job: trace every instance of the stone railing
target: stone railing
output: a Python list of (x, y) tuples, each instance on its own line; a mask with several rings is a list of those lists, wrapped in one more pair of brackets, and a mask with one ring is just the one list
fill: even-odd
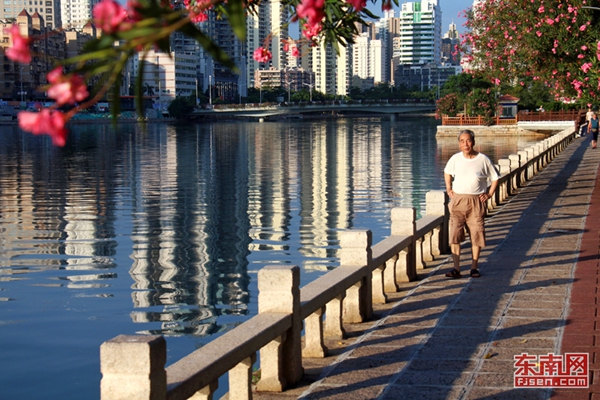
[[(303, 374), (302, 357), (326, 357), (325, 337), (345, 338), (344, 324), (360, 323), (371, 318), (374, 304), (387, 302), (386, 293), (397, 292), (399, 283), (416, 279), (418, 270), (424, 268), (427, 262), (446, 252), (448, 246), (447, 225), (447, 195), (440, 190), (427, 193), (425, 216), (417, 221), (415, 208), (394, 208), (391, 214), (391, 236), (372, 246), (371, 232), (367, 230), (349, 230), (341, 234), (341, 265), (300, 289), (300, 269), (296, 266), (268, 266), (258, 272), (258, 315), (219, 337), (165, 369), (166, 357), (166, 340), (161, 336), (119, 336), (102, 344), (100, 351), (102, 379), (101, 400), (132, 399), (174, 400), (183, 399), (212, 399), (220, 377), (228, 373), (230, 399), (252, 399), (253, 366), (260, 352), (260, 379), (256, 385), (257, 391), (280, 392), (298, 382)], [(573, 129), (559, 133), (498, 163), (502, 175), (496, 195), (489, 200), (488, 207), (492, 209), (514, 194), (544, 167), (575, 138)], [(300, 336), (304, 328), (304, 346)]]

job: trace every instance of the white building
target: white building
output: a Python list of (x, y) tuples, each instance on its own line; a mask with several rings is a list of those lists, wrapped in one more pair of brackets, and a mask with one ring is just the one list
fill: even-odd
[(400, 28), (398, 44), (398, 55), (401, 64), (412, 64), (429, 63), (440, 64), (441, 60), (441, 10), (438, 4), (438, 0), (423, 0), (419, 2), (408, 2), (403, 4), (400, 13)]
[[(196, 88), (196, 57), (192, 55), (177, 52), (173, 52), (169, 54), (152, 50), (147, 53), (146, 62), (142, 79), (143, 90), (145, 96), (152, 97), (156, 108), (165, 110), (173, 99), (177, 97), (187, 97), (193, 95)], [(140, 61), (137, 54), (130, 65), (129, 74), (130, 83), (135, 81), (135, 79)]]
[(58, 2), (60, 5), (60, 11), (62, 27), (65, 29), (80, 29), (87, 24), (92, 17), (92, 10), (95, 4), (99, 3), (99, 0), (61, 0)]
[(315, 82), (308, 85), (313, 89), (325, 94), (336, 95), (347, 95), (351, 86), (352, 70), (352, 55), (347, 46), (339, 46), (340, 53), (338, 55), (331, 45), (325, 45), (322, 43), (313, 47), (304, 46), (302, 49), (302, 68), (315, 72)]
[[(272, 66), (276, 69), (282, 69), (288, 67), (288, 55), (284, 50), (285, 41), (289, 38), (287, 23), (290, 19), (287, 11), (280, 0), (268, 0), (260, 3), (257, 15), (248, 14), (247, 19), (247, 32), (246, 45), (248, 56), (246, 75), (247, 82), (249, 87), (254, 87), (254, 81), (255, 71), (259, 69), (268, 69)], [(259, 47), (266, 47), (272, 54), (272, 59), (267, 63), (259, 63), (253, 59), (253, 51)]]

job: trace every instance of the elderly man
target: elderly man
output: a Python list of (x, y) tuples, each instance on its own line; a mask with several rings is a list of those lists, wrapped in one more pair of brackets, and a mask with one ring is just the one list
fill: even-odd
[[(454, 268), (446, 274), (447, 277), (456, 278), (461, 278), (460, 266), (461, 242), (465, 241), (465, 225), (468, 229), (472, 248), (471, 277), (481, 277), (478, 267), (478, 261), (481, 248), (485, 246), (484, 218), (486, 213), (486, 201), (492, 197), (498, 185), (499, 174), (488, 157), (474, 149), (475, 141), (474, 133), (470, 130), (463, 130), (458, 134), (459, 147), (461, 151), (450, 158), (444, 170), (446, 190), (451, 200), (449, 205), (450, 217), (449, 236)], [(488, 190), (488, 181), (492, 182)]]

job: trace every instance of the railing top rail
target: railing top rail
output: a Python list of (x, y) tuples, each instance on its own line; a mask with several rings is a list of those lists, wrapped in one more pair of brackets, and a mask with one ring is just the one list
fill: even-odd
[(365, 276), (368, 270), (363, 266), (340, 266), (330, 271), (312, 282), (301, 288), (300, 298), (301, 308), (301, 318), (304, 319), (326, 304), (333, 299), (342, 294), (350, 287)]
[(252, 355), (257, 351), (290, 328), (292, 318), (290, 314), (278, 313), (260, 313), (254, 317), (195, 351), (167, 368), (167, 399), (172, 400), (188, 399), (198, 391), (225, 374), (242, 360)]

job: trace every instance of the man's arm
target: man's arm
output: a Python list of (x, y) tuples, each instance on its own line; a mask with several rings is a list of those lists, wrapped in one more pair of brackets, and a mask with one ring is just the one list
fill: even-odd
[(452, 175), (445, 173), (444, 174), (444, 178), (445, 182), (446, 190), (447, 193), (450, 198), (453, 198), (454, 194), (452, 187)]
[(499, 184), (499, 180), (493, 180), (487, 192), (483, 193), (479, 195), (479, 198), (482, 203), (485, 202), (492, 197), (496, 190)]

